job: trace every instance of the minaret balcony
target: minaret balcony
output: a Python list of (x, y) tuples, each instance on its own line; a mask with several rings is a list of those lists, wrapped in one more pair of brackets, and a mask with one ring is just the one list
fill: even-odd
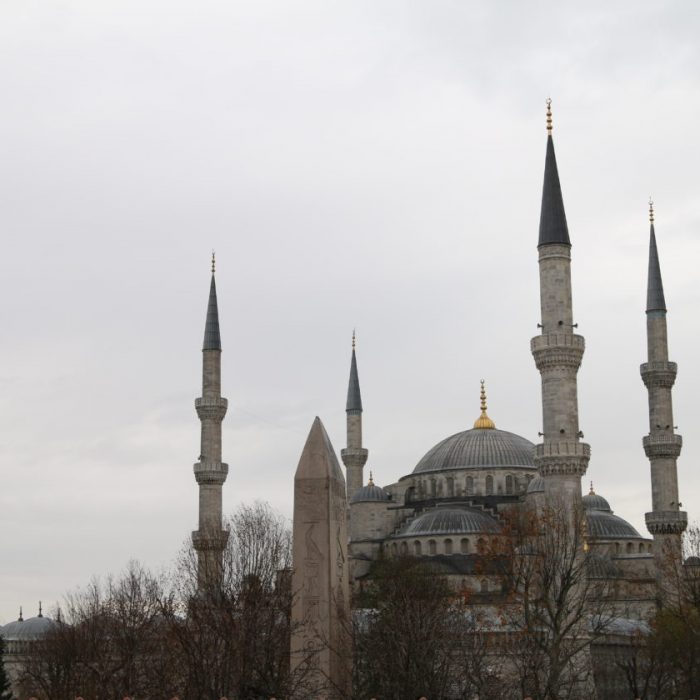
[(368, 457), (368, 450), (365, 448), (343, 448), (341, 451), (341, 459), (346, 467), (363, 467), (367, 461)]
[(535, 450), (534, 462), (541, 476), (558, 475), (569, 475), (582, 476), (586, 472), (590, 456), (590, 446), (586, 443), (570, 441), (555, 441), (536, 445)]
[(198, 416), (201, 421), (207, 420), (222, 421), (227, 411), (228, 402), (227, 399), (220, 397), (203, 397), (195, 399), (195, 406)]
[(577, 370), (580, 366), (585, 347), (585, 340), (583, 336), (570, 333), (548, 333), (531, 338), (531, 349), (538, 371), (554, 369), (568, 368)]
[(198, 484), (221, 485), (225, 482), (228, 474), (228, 464), (220, 462), (212, 462), (202, 461), (194, 464), (193, 470)]
[(643, 437), (643, 445), (646, 455), (649, 459), (658, 458), (677, 458), (680, 454), (682, 446), (682, 436), (677, 434), (669, 433), (655, 433)]
[(666, 534), (680, 534), (686, 529), (688, 520), (686, 512), (680, 511), (653, 511), (645, 514), (645, 519), (648, 531), (653, 535)]
[(647, 388), (654, 387), (666, 388), (670, 389), (674, 385), (677, 372), (677, 364), (674, 362), (655, 361), (641, 364), (640, 368), (640, 372), (644, 383)]

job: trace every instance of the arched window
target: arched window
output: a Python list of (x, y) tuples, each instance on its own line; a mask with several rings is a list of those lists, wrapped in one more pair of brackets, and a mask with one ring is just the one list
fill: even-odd
[(435, 540), (429, 540), (428, 544), (429, 552), (430, 555), (435, 555), (436, 553), (436, 544)]
[(474, 481), (473, 477), (469, 476), (466, 479), (466, 494), (469, 495), (473, 495), (474, 493)]
[(402, 555), (405, 556), (408, 554), (408, 546), (406, 542), (402, 542), (400, 546), (400, 550)]
[(639, 543), (638, 549), (639, 553), (643, 553), (643, 549), (644, 549), (643, 543)]
[(493, 487), (494, 483), (493, 480), (493, 476), (487, 474), (485, 484), (485, 489), (486, 495), (492, 495), (493, 493)]
[(445, 554), (449, 555), (453, 553), (453, 543), (452, 539), (449, 539), (449, 538), (444, 540), (444, 548)]
[(414, 544), (414, 555), (419, 556), (421, 555), (421, 542), (419, 541), (415, 541)]
[(628, 542), (626, 548), (627, 554), (629, 554), (633, 553), (633, 544)]
[(486, 549), (486, 543), (484, 539), (483, 538), (479, 538), (477, 542), (477, 551), (480, 555), (481, 554), (485, 553)]
[(448, 477), (447, 480), (447, 497), (454, 497), (454, 480), (452, 477)]
[(397, 556), (398, 552), (397, 544), (396, 543), (392, 543), (391, 551), (393, 556)]
[(462, 538), (460, 542), (460, 549), (462, 554), (467, 554), (469, 550), (469, 540), (466, 538)]
[(412, 486), (407, 489), (405, 497), (405, 502), (410, 502), (414, 500), (415, 496), (415, 487)]
[(430, 492), (432, 497), (435, 497), (437, 494), (437, 487), (436, 478), (435, 480), (434, 478), (430, 480), (430, 487), (431, 491)]
[(619, 542), (616, 542), (615, 545), (615, 554), (618, 555), (620, 554), (621, 546)]
[(507, 475), (506, 478), (506, 494), (513, 494), (514, 492), (514, 483), (513, 476), (511, 475)]

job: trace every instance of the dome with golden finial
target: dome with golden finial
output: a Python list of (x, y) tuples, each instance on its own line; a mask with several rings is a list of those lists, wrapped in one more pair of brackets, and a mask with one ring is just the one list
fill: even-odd
[(485, 383), (483, 379), (481, 381), (480, 399), (481, 409), (481, 413), (479, 417), (475, 422), (473, 427), (476, 429), (495, 429), (496, 427), (494, 422), (487, 414), (487, 407), (485, 387)]

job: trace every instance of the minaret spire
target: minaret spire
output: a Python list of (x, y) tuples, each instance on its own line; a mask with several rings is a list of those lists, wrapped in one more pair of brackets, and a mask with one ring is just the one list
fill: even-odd
[(227, 400), (221, 397), (221, 346), (215, 278), (215, 258), (212, 252), (211, 280), (203, 345), (203, 369), (202, 396), (194, 401), (201, 424), (201, 446), (199, 460), (194, 466), (195, 477), (199, 487), (199, 529), (192, 533), (192, 541), (198, 557), (198, 586), (200, 594), (215, 594), (220, 587), (223, 563), (223, 551), (229, 534), (222, 527), (222, 487), (228, 472), (228, 465), (222, 462), (222, 444), (221, 425), (227, 409)]
[(553, 144), (551, 118), (551, 100), (547, 100), (547, 143), (538, 247), (540, 276), (541, 334), (531, 340), (531, 350), (542, 380), (543, 442), (536, 447), (535, 459), (540, 475), (545, 477), (545, 493), (578, 503), (581, 496), (581, 478), (586, 471), (590, 455), (590, 447), (581, 441), (578, 418), (577, 374), (585, 348), (584, 338), (574, 332), (571, 279), (571, 246)]
[(341, 457), (346, 468), (347, 495), (349, 500), (364, 484), (363, 469), (368, 457), (368, 451), (362, 445), (362, 405), (356, 355), (356, 334), (353, 330), (351, 363), (346, 405), (347, 447), (341, 450)]
[(643, 445), (651, 466), (652, 496), (652, 511), (645, 515), (647, 527), (654, 539), (655, 554), (661, 561), (671, 555), (677, 558), (681, 557), (681, 535), (687, 525), (687, 514), (681, 511), (678, 492), (677, 459), (682, 449), (682, 437), (674, 432), (672, 391), (677, 371), (677, 364), (668, 360), (666, 307), (655, 235), (653, 201), (649, 202), (650, 234), (649, 257), (647, 289), (647, 334), (648, 362), (641, 365), (640, 371), (649, 396), (649, 434), (643, 438)]

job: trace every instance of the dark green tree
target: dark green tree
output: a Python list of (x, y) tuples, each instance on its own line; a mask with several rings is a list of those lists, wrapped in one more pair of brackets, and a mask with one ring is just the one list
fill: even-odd
[(12, 695), (10, 691), (10, 682), (5, 669), (3, 660), (5, 651), (4, 639), (0, 635), (0, 700), (12, 700)]

